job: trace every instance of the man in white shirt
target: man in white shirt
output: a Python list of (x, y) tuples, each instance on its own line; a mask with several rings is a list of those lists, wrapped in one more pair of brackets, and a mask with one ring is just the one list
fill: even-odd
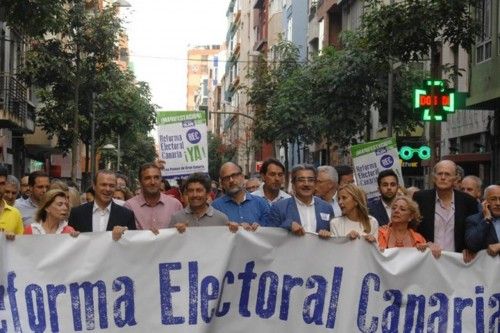
[(315, 194), (327, 202), (332, 206), (334, 213), (334, 217), (340, 217), (342, 214), (337, 198), (338, 180), (338, 174), (335, 168), (328, 165), (318, 166), (318, 173), (315, 190)]
[(112, 171), (104, 170), (99, 170), (93, 181), (93, 186), (95, 193), (94, 201), (72, 208), (69, 218), (69, 225), (79, 232), (93, 232), (119, 230), (123, 232), (128, 229), (135, 230), (136, 228), (134, 214), (131, 210), (120, 206), (113, 202), (112, 198), (116, 185), (116, 176)]
[(260, 172), (263, 183), (258, 190), (254, 191), (252, 194), (266, 199), (269, 204), (274, 203), (283, 199), (290, 198), (289, 194), (281, 190), (285, 179), (285, 168), (283, 164), (279, 161), (273, 158), (268, 158), (262, 165)]
[(307, 232), (316, 233), (320, 230), (329, 230), (330, 226), (329, 222), (333, 215), (333, 209), (328, 203), (318, 197), (314, 197), (314, 193), (317, 176), (316, 169), (311, 165), (304, 164), (296, 166), (292, 169), (292, 184), (294, 192), (294, 196), (290, 198), (281, 200), (273, 204), (269, 216), (269, 222), (270, 226), (279, 226), (288, 230), (296, 235), (301, 236)]

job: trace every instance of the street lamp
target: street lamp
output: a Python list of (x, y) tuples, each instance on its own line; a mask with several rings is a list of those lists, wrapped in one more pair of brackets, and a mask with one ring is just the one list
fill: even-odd
[[(113, 152), (112, 151), (118, 152), (116, 148), (113, 144), (109, 143), (101, 147), (101, 151)], [(111, 169), (111, 162), (112, 161), (108, 160), (106, 161), (105, 162), (105, 168), (107, 169)]]

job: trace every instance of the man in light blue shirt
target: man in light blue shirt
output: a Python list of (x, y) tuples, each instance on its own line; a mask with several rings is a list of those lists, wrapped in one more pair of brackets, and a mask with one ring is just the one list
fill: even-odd
[(30, 191), (29, 197), (25, 199), (21, 198), (17, 199), (15, 203), (15, 207), (21, 212), (24, 226), (29, 225), (34, 222), (34, 216), (40, 202), (44, 195), (48, 190), (50, 185), (49, 176), (45, 172), (41, 171), (34, 171), (29, 175), (28, 179), (28, 183)]
[(232, 162), (226, 162), (220, 169), (220, 181), (225, 193), (225, 195), (215, 200), (211, 205), (216, 209), (222, 212), (228, 216), (229, 221), (239, 223), (244, 229), (253, 231), (259, 226), (268, 226), (268, 217), (270, 206), (264, 199), (253, 195), (245, 191), (244, 186), (244, 178), (241, 167)]

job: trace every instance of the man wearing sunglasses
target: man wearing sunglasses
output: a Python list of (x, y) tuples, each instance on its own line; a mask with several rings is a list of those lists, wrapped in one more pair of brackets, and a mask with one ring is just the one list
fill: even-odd
[(227, 162), (220, 167), (220, 183), (224, 191), (225, 195), (215, 200), (212, 205), (216, 209), (226, 214), (231, 222), (235, 222), (241, 225), (244, 229), (254, 231), (259, 226), (268, 226), (269, 204), (262, 198), (252, 195), (245, 190), (244, 184), (245, 180), (240, 166), (232, 162)]

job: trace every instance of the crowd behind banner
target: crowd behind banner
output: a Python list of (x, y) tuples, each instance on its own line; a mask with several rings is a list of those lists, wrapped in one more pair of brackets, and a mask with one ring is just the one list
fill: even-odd
[[(355, 184), (352, 167), (346, 166), (315, 166), (304, 164), (296, 165), (291, 172), (289, 189), (284, 189), (285, 169), (282, 163), (274, 158), (263, 162), (259, 177), (245, 179), (241, 167), (229, 161), (221, 166), (218, 183), (202, 173), (193, 173), (173, 187), (162, 179), (159, 163), (149, 163), (142, 165), (138, 173), (139, 189), (132, 196), (127, 178), (108, 170), (100, 170), (96, 174), (91, 188), (81, 195), (75, 185), (58, 179), (50, 179), (47, 174), (37, 171), (21, 179), (20, 184), (4, 171), (0, 171), (0, 191), (1, 199), (0, 229), (9, 241), (15, 241), (17, 234), (68, 234), (72, 237), (79, 237), (80, 233), (111, 231), (113, 241), (120, 241), (128, 230), (142, 230), (146, 233), (158, 235), (161, 229), (174, 228), (181, 234), (191, 227), (224, 226), (234, 233), (242, 229), (253, 232), (261, 228), (274, 227), (288, 230), (293, 237), (312, 233), (324, 241), (343, 236), (352, 241), (366, 241), (382, 251), (389, 248), (412, 248), (422, 252), (430, 251), (435, 258), (440, 258), (443, 251), (460, 253), (465, 263), (473, 261), (479, 251), (484, 250), (498, 261), (500, 250), (500, 185), (488, 185), (483, 192), (480, 179), (473, 175), (461, 176), (459, 167), (453, 161), (443, 160), (436, 164), (433, 170), (434, 188), (426, 190), (400, 187), (398, 174), (391, 169), (379, 171), (376, 179), (380, 199), (368, 201), (365, 191)], [(13, 200), (17, 189), (20, 198)]]

